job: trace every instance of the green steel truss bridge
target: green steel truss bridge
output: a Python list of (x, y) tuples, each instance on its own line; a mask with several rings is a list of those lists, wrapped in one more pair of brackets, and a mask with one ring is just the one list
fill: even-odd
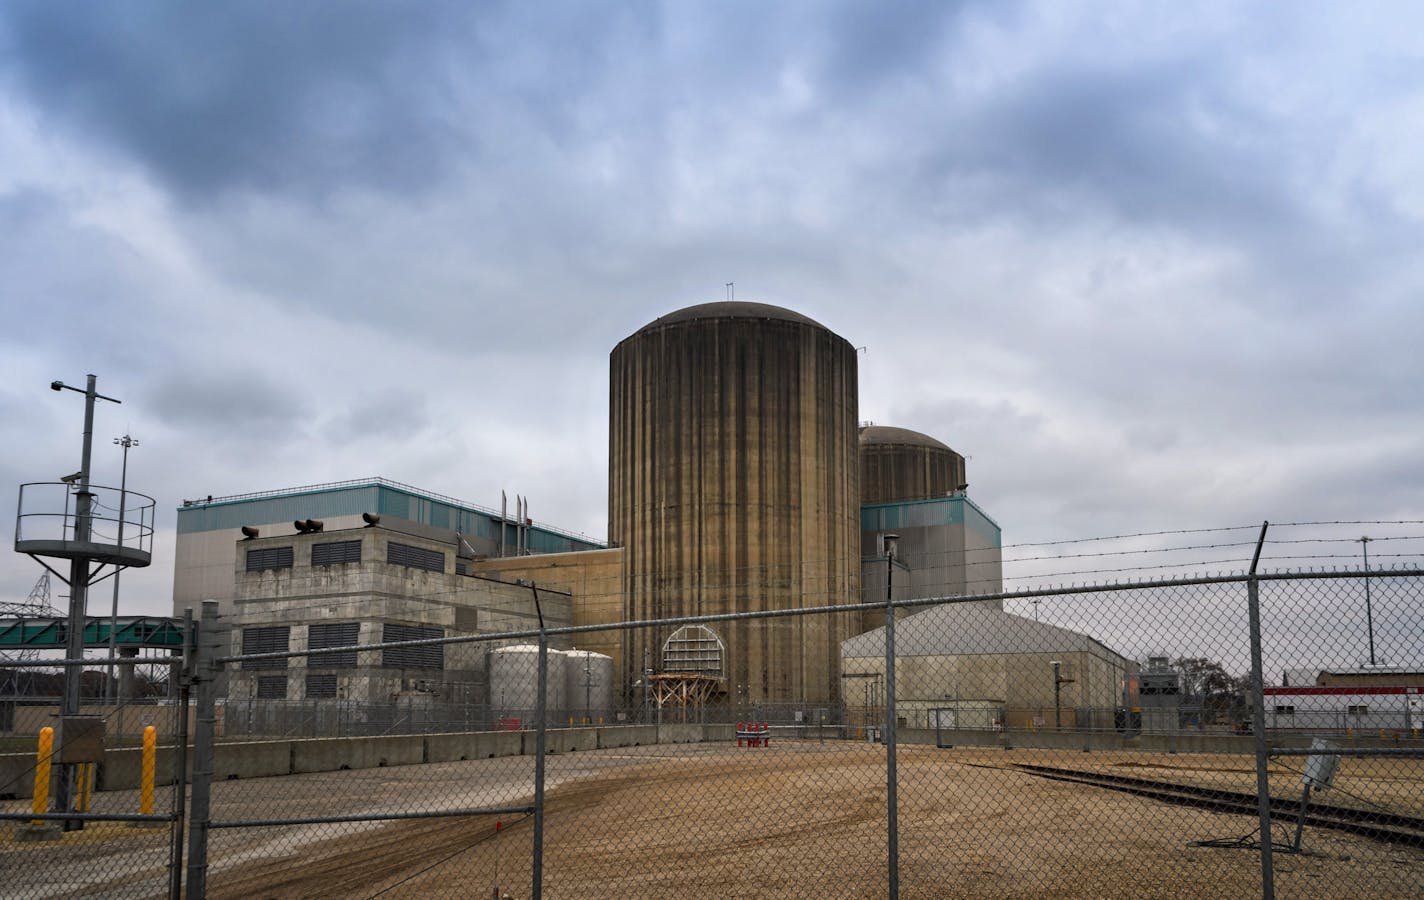
[[(67, 647), (68, 617), (25, 617), (21, 618), (0, 618), (0, 649), (19, 648), (30, 650), (63, 650)], [(144, 616), (120, 616), (113, 630), (115, 648), (168, 648), (181, 651), (184, 643), (182, 621), (171, 618)], [(83, 636), (84, 647), (108, 649), (112, 620), (108, 617), (91, 617), (86, 620)]]

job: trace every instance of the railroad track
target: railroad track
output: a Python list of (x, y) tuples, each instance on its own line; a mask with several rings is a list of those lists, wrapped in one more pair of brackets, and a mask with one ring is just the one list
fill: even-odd
[[(1216, 811), (1256, 816), (1260, 813), (1256, 794), (1080, 770), (1015, 763), (1011, 768), (1043, 778), (1086, 785), (1128, 793), (1160, 801)], [(1311, 802), (1307, 807), (1305, 825), (1349, 833), (1388, 843), (1424, 847), (1424, 819), (1381, 811), (1352, 808)], [(1270, 797), (1270, 810), (1273, 816), (1294, 823), (1300, 815), (1302, 803), (1297, 799)]]

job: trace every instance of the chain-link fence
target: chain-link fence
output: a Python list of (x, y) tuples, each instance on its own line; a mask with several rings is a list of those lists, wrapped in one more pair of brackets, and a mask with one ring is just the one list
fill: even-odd
[[(41, 668), (0, 670), (10, 684), (29, 688), (4, 697), (4, 727), (0, 740), (0, 817), (10, 829), (0, 855), (0, 884), (6, 897), (158, 897), (175, 894), (181, 883), (182, 814), (185, 809), (185, 756), (177, 748), (187, 745), (192, 722), (182, 698), (120, 698), (84, 697), (76, 715), (60, 715), (60, 698), (42, 690), (45, 680), (62, 679), (53, 672), (87, 662), (43, 660)], [(119, 665), (137, 665), (132, 659)]]
[[(193, 683), (198, 698), (184, 864), (188, 896), (858, 896), (1417, 896), (1424, 892), (1424, 745), (1419, 702), (1423, 648), (1424, 571), (1182, 579), (947, 600), (865, 604), (446, 639), (443, 643), (521, 640), (543, 652), (489, 675), (489, 691), (508, 690), (509, 704), (478, 702), (463, 712), (406, 701), (408, 727), (396, 727), (403, 699), (377, 709), (274, 700), (261, 728), (235, 727), (243, 703), (218, 703), (218, 674), (258, 655), (225, 657), (216, 641), (200, 645)], [(105, 834), (92, 822), (83, 843), (5, 844), (3, 871), (10, 896), (163, 895), (166, 846), (134, 850), (147, 834)], [(614, 658), (560, 657), (548, 643), (617, 632)], [(833, 657), (778, 640), (787, 629), (834, 646)], [(791, 652), (739, 659), (750, 634)], [(95, 808), (119, 809), (132, 794), (99, 789)]]

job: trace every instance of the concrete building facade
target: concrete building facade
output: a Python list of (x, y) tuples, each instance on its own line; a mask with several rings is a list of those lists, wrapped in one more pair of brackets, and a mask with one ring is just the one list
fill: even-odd
[[(445, 542), (380, 526), (242, 540), (235, 545), (234, 596), (224, 617), (233, 654), (272, 653), (390, 642), (533, 630), (538, 627), (535, 594), (549, 628), (570, 624), (572, 603), (568, 593), (465, 574), (457, 556)], [(508, 641), (450, 644), (251, 661), (229, 672), (228, 697), (232, 700), (336, 700), (375, 704), (414, 694), (441, 703), (489, 704), (488, 653)]]

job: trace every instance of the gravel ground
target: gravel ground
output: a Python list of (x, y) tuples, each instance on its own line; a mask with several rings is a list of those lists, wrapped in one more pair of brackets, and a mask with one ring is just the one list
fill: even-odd
[[(768, 749), (682, 744), (550, 756), (544, 850), (544, 884), (547, 897), (882, 897), (887, 895), (884, 750), (871, 744), (778, 742)], [(898, 748), (900, 888), (904, 897), (1247, 897), (1261, 894), (1256, 852), (1193, 846), (1193, 842), (1250, 835), (1254, 818), (1171, 805), (1098, 788), (1048, 781), (1011, 769), (1017, 761), (1251, 790), (1255, 782), (1250, 757), (904, 747)], [(496, 885), (512, 897), (528, 896), (533, 830), (529, 817), (517, 814), (400, 821), (220, 829), (211, 843), (210, 897), (490, 897)], [(462, 808), (528, 803), (534, 761), (512, 758), (227, 782), (214, 786), (213, 818), (233, 820)], [(5, 896), (161, 896), (168, 833), (97, 824), (56, 844), (3, 844), (0, 867)], [(1276, 855), (1276, 888), (1279, 897), (1415, 897), (1424, 895), (1424, 853), (1308, 828), (1305, 855)], [(1359, 801), (1413, 814), (1424, 808), (1424, 782), (1413, 760), (1346, 764), (1338, 785)], [(1287, 759), (1271, 781), (1276, 793), (1295, 797), (1300, 784)], [(117, 794), (101, 796), (105, 806), (137, 801)], [(1289, 839), (1290, 823), (1278, 823), (1278, 840)]]

